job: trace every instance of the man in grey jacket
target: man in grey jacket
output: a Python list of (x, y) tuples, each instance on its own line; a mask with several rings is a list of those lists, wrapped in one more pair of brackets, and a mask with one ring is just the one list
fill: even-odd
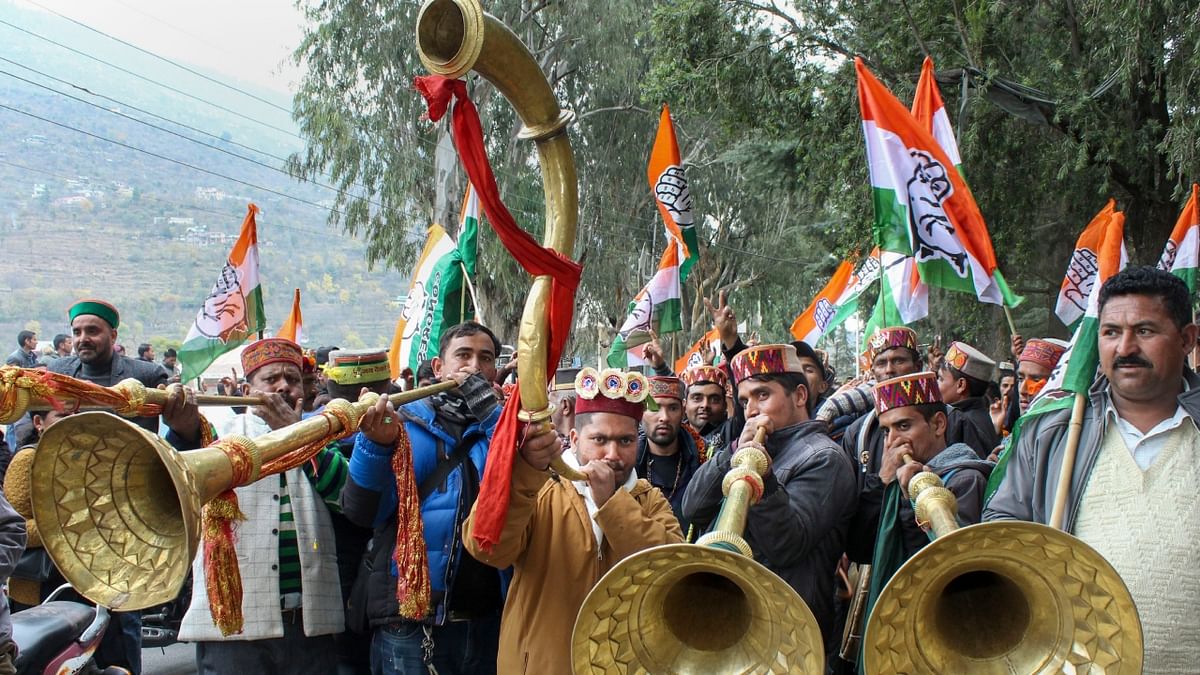
[[(6, 583), (16, 568), (26, 545), (26, 533), (25, 522), (0, 492), (0, 583)], [(16, 646), (12, 638), (12, 624), (7, 596), (0, 598), (0, 675), (16, 674), (14, 663), (17, 653)]]
[[(856, 480), (852, 463), (842, 449), (824, 434), (825, 424), (809, 419), (807, 404), (808, 393), (799, 357), (792, 345), (762, 345), (742, 351), (731, 362), (739, 400), (745, 408), (746, 422), (736, 447), (754, 446), (754, 435), (760, 427), (767, 431), (765, 450), (773, 462), (764, 480), (763, 498), (749, 509), (744, 537), (754, 553), (755, 559), (790, 584), (805, 601), (819, 623), (827, 648), (833, 644), (834, 570), (844, 548), (844, 535), (856, 501)], [(722, 480), (730, 468), (733, 448), (725, 448), (698, 469), (683, 499), (683, 516), (702, 531), (714, 522), (722, 502)]]
[[(1100, 368), (1103, 374), (1090, 389), (1065, 510), (1064, 529), (1094, 548), (1110, 562), (1130, 589), (1141, 619), (1145, 643), (1145, 673), (1194, 673), (1200, 654), (1200, 539), (1194, 536), (1200, 525), (1200, 503), (1194, 497), (1200, 477), (1200, 380), (1186, 366), (1186, 358), (1196, 344), (1198, 327), (1192, 323), (1190, 294), (1185, 284), (1169, 273), (1146, 267), (1126, 269), (1110, 278), (1100, 290), (1098, 302)], [(1070, 409), (1041, 414), (1024, 422), (1002, 483), (984, 510), (984, 521), (1012, 519), (1049, 523), (1065, 453)]]

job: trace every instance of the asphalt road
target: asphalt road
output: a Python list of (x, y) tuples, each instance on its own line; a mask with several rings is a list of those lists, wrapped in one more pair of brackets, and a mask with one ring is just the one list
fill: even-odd
[(144, 675), (195, 675), (197, 671), (195, 661), (195, 645), (188, 643), (178, 643), (164, 648), (147, 648), (142, 650), (142, 665)]

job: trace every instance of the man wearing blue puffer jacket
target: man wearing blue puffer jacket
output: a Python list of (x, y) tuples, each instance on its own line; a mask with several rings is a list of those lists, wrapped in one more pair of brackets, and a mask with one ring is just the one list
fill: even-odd
[(375, 527), (365, 605), (366, 616), (372, 628), (371, 670), (378, 675), (495, 673), (500, 617), (507, 577), (503, 573), (474, 560), (462, 547), (462, 525), (476, 499), (493, 432), (501, 411), (493, 386), (500, 343), (489, 329), (473, 321), (448, 328), (441, 336), (438, 356), (432, 360), (435, 374), (440, 380), (452, 379), (459, 383), (458, 389), (392, 410), (389, 402), (375, 407), (362, 420), (363, 429), (403, 425), (411, 443), (413, 471), (421, 500), (420, 510), (432, 592), (429, 614), (421, 621), (403, 617), (397, 599), (396, 554), (398, 501), (393, 461), (395, 442), (380, 444), (360, 434), (350, 462), (350, 477), (343, 493), (343, 512), (352, 522)]

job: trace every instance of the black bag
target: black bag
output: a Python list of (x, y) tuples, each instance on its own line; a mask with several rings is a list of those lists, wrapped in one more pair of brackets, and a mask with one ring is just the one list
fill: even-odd
[[(346, 624), (348, 629), (356, 633), (367, 634), (371, 628), (367, 612), (369, 581), (374, 570), (388, 562), (391, 551), (395, 546), (397, 520), (394, 514), (383, 525), (377, 528), (363, 555), (346, 603)], [(418, 490), (418, 498), (421, 502), (438, 487), (448, 477), (451, 472), (466, 460), (473, 445), (483, 434), (472, 433), (465, 436), (449, 455), (440, 460), (432, 473), (423, 481)], [(382, 547), (377, 550), (376, 543)]]
[(54, 570), (54, 564), (45, 549), (40, 547), (26, 548), (22, 554), (11, 576), (13, 578), (41, 582), (47, 581)]

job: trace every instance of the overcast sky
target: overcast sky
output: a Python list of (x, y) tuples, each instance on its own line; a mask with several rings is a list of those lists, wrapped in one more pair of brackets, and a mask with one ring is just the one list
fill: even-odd
[[(289, 56), (301, 39), (303, 16), (291, 0), (35, 0), (41, 5), (169, 59), (207, 68), (233, 79), (252, 82), (279, 92), (291, 92), (300, 76), (300, 70), (291, 64)], [(40, 11), (38, 7), (22, 0), (16, 0), (15, 5)]]

